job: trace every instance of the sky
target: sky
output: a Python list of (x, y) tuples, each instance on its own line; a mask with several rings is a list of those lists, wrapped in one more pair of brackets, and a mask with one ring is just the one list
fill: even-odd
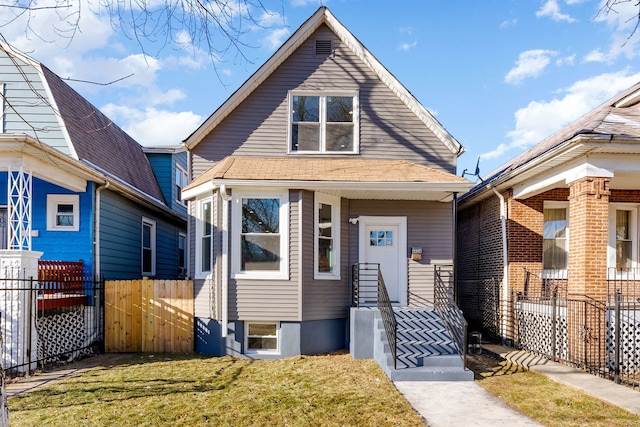
[[(152, 33), (151, 40), (137, 39), (118, 27), (96, 0), (80, 0), (64, 11), (43, 7), (56, 0), (38, 0), (38, 9), (18, 15), (19, 9), (0, 6), (0, 35), (9, 43), (46, 65), (144, 146), (177, 145), (187, 137), (235, 91), (321, 5), (327, 6), (340, 22), (419, 100), (467, 150), (458, 160), (458, 173), (474, 172), (478, 161), (480, 176), (484, 176), (559, 129), (640, 80), (640, 32), (633, 34), (638, 12), (637, 0), (619, 0), (615, 12), (605, 13), (602, 8), (604, 0), (483, 0), (261, 0), (265, 10), (249, 6), (258, 0), (225, 0), (228, 14), (238, 23), (235, 13), (240, 9), (250, 13), (254, 21), (242, 21), (238, 50), (220, 35), (213, 34), (213, 56), (199, 37), (172, 25), (171, 32)], [(172, 0), (148, 0), (150, 6)], [(68, 24), (78, 18), (78, 27)]]

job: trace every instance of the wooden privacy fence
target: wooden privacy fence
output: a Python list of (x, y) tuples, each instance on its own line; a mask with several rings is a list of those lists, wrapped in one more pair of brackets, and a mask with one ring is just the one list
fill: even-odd
[(194, 352), (194, 315), (193, 282), (189, 280), (158, 280), (141, 279), (141, 280), (105, 281), (105, 352)]

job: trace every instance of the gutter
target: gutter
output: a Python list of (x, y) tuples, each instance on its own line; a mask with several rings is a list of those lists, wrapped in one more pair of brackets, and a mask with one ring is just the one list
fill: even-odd
[(229, 203), (232, 199), (231, 195), (227, 193), (227, 189), (225, 184), (222, 184), (219, 189), (219, 192), (222, 199), (222, 212), (221, 237), (222, 241), (221, 250), (221, 259), (222, 263), (221, 274), (221, 293), (222, 311), (221, 315), (222, 329), (222, 338), (226, 338), (228, 334), (228, 296), (229, 274), (228, 268), (229, 256), (229, 241), (228, 237), (229, 229), (229, 217), (228, 213), (229, 207)]
[(488, 184), (485, 188), (492, 190), (499, 199), (500, 203), (500, 213), (501, 227), (502, 247), (503, 269), (502, 292), (501, 304), (502, 306), (502, 313), (501, 332), (503, 345), (506, 341), (508, 306), (508, 293), (509, 287), (508, 264), (507, 236), (506, 231), (506, 207), (504, 197), (501, 193), (498, 192), (492, 184)]

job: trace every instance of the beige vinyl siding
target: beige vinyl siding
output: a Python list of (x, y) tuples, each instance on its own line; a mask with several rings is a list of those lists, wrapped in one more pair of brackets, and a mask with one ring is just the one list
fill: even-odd
[[(326, 26), (322, 26), (211, 133), (193, 149), (193, 175), (198, 176), (224, 157), (232, 155), (274, 157), (287, 156), (288, 112), (287, 94), (289, 90), (318, 90), (359, 91), (360, 115), (360, 157), (374, 159), (403, 159), (455, 174), (455, 157), (449, 150), (417, 117), (362, 61), (340, 42)], [(332, 38), (336, 47), (334, 56), (315, 56), (314, 43), (318, 39)]]
[(341, 204), (340, 232), (341, 239), (340, 243), (341, 248), (340, 273), (340, 280), (314, 280), (314, 259), (315, 255), (314, 244), (315, 210), (314, 193), (306, 191), (303, 197), (303, 228), (304, 232), (302, 245), (303, 251), (303, 287), (302, 291), (303, 307), (303, 321), (343, 318), (347, 317), (350, 300), (350, 289), (348, 259), (348, 215), (348, 203), (346, 199), (342, 199)]
[[(410, 247), (420, 247), (423, 251), (421, 261), (408, 261), (408, 288), (410, 304), (418, 305), (425, 301), (433, 301), (433, 279), (434, 265), (443, 264), (452, 264), (453, 252), (453, 220), (452, 203), (417, 201), (352, 200), (351, 199), (349, 217), (366, 216), (407, 216), (407, 244), (406, 253), (409, 260)], [(359, 259), (358, 248), (358, 226), (350, 226), (349, 264), (357, 263)]]
[(229, 279), (229, 320), (263, 320), (300, 321), (299, 292), (299, 276), (297, 260), (293, 256), (297, 256), (297, 248), (299, 244), (298, 222), (299, 218), (298, 209), (300, 192), (296, 191), (290, 191), (289, 196), (289, 280), (263, 280), (243, 279), (239, 280)]
[(0, 51), (0, 69), (1, 81), (4, 85), (4, 96), (7, 101), (3, 101), (4, 115), (4, 133), (24, 133), (32, 136), (52, 147), (56, 148), (66, 154), (70, 154), (67, 144), (55, 111), (48, 103), (49, 98), (46, 92), (40, 75), (34, 67), (25, 63), (17, 58), (10, 59), (5, 52)]

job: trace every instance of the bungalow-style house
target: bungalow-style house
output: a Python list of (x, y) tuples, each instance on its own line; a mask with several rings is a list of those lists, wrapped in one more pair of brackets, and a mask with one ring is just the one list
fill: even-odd
[(186, 233), (186, 207), (180, 199), (179, 187), (186, 186), (186, 151), (173, 149), (147, 150), (148, 156), (140, 145), (114, 123), (45, 66), (7, 44), (0, 46), (0, 75), (3, 109), (0, 143), (0, 250), (42, 252), (40, 259), (73, 262), (82, 261), (83, 274), (108, 279), (131, 279), (143, 276), (174, 279), (184, 272)]
[[(220, 355), (242, 355), (254, 357), (279, 357), (326, 352), (354, 345), (355, 314), (350, 315), (351, 305), (366, 306), (364, 290), (354, 287), (366, 262), (375, 264), (374, 281), (378, 283), (378, 264), (391, 303), (397, 308), (433, 304), (435, 266), (450, 266), (454, 258), (454, 195), (467, 191), (473, 184), (455, 175), (457, 158), (464, 149), (385, 67), (324, 7), (320, 8), (214, 113), (184, 141), (189, 153), (191, 181), (182, 195), (189, 202), (190, 272), (195, 282), (196, 351)], [(373, 322), (357, 333), (374, 339)]]
[(612, 353), (611, 318), (612, 296), (616, 290), (623, 290), (632, 302), (639, 296), (635, 290), (635, 272), (639, 265), (640, 147), (640, 82), (594, 109), (504, 165), (458, 199), (458, 254), (457, 275), (460, 304), (471, 325), (524, 348), (574, 363), (597, 363), (593, 368), (603, 370)]

